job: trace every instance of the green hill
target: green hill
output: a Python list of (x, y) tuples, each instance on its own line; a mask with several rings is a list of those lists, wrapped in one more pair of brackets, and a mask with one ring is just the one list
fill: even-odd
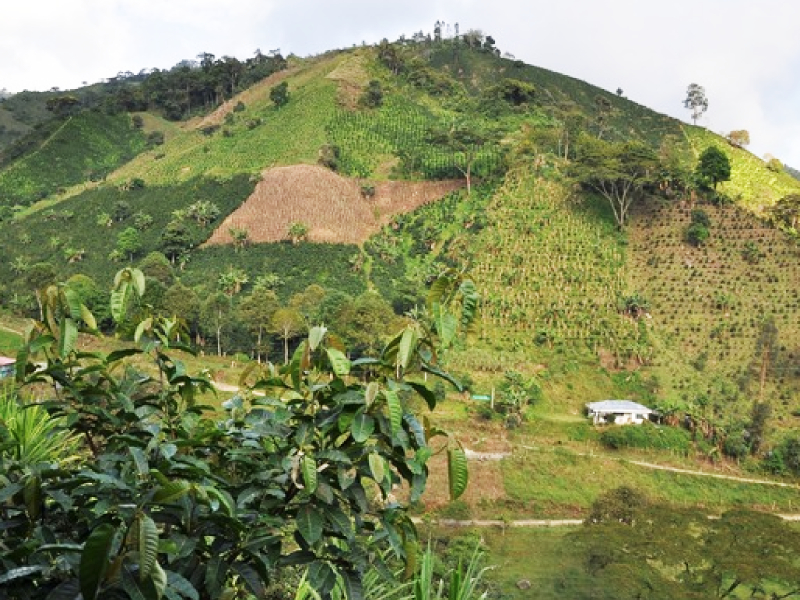
[[(8, 206), (49, 196), (2, 223), (2, 302), (33, 312), (27, 274), (35, 263), (49, 262), (60, 279), (82, 271), (104, 286), (114, 270), (161, 249), (175, 262), (173, 277), (208, 294), (226, 270), (242, 268), (248, 279), (241, 292), (248, 295), (259, 275), (277, 276), (282, 303), (315, 282), (354, 296), (373, 288), (400, 313), (420, 302), (426, 279), (445, 266), (468, 267), (482, 291), (483, 309), (477, 346), (456, 352), (452, 363), (487, 386), (498, 384), (507, 370), (560, 372), (577, 380), (597, 382), (598, 393), (624, 393), (655, 402), (701, 406), (718, 420), (746, 419), (754, 399), (769, 398), (778, 417), (790, 427), (798, 388), (795, 340), (800, 316), (796, 241), (759, 219), (777, 200), (800, 190), (799, 182), (710, 132), (684, 124), (588, 83), (500, 56), (494, 49), (456, 39), (383, 44), (299, 59), (226, 97), (197, 106), (183, 122), (158, 107), (114, 114), (89, 109), (39, 127), (0, 168), (0, 198)], [(353, 246), (266, 244), (202, 248), (202, 243), (252, 192), (264, 168), (318, 161), (357, 181), (366, 195), (376, 182), (388, 179), (441, 179), (472, 174), (475, 186), (409, 213), (385, 219), (386, 227), (359, 249)], [(580, 188), (569, 176), (580, 131), (613, 142), (640, 140), (658, 156), (670, 139), (690, 170), (705, 147), (716, 144), (730, 158), (733, 177), (719, 188), (735, 205), (708, 205), (706, 196), (678, 198), (651, 184), (624, 232), (617, 229), (605, 200)], [(592, 391), (582, 384), (551, 383), (547, 402), (554, 411), (575, 412)], [(763, 375), (756, 373), (759, 335), (770, 321), (779, 329), (781, 353)], [(711, 237), (704, 247), (694, 248), (684, 239), (692, 209), (704, 209), (711, 223)], [(138, 231), (134, 250), (120, 253), (120, 235), (129, 227)], [(186, 230), (172, 250), (163, 233), (182, 220)], [(270, 93), (285, 82), (289, 102), (277, 107)], [(189, 216), (199, 202), (213, 207), (213, 216)], [(248, 350), (246, 340), (231, 338), (232, 350)], [(619, 372), (631, 375), (631, 385), (616, 385)], [(330, 190), (315, 190), (323, 205)], [(143, 78), (133, 92), (150, 89)]]

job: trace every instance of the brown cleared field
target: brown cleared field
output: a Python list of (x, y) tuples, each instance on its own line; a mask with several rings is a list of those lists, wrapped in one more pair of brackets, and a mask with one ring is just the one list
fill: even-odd
[(268, 169), (262, 173), (262, 180), (242, 206), (227, 217), (206, 243), (210, 245), (233, 243), (229, 232), (231, 228), (246, 229), (250, 243), (275, 242), (288, 239), (287, 231), (292, 223), (300, 222), (308, 226), (309, 241), (360, 244), (386, 224), (392, 215), (407, 212), (465, 186), (464, 180), (428, 182), (384, 181), (374, 183), (375, 195), (368, 199), (361, 192), (362, 182), (342, 177), (323, 167), (311, 165), (294, 165)]

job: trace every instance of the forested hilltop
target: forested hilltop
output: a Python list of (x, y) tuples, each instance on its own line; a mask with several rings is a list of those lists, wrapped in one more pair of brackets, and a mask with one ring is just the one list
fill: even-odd
[[(595, 469), (582, 459), (594, 451), (647, 453), (647, 460), (787, 480), (800, 474), (800, 249), (797, 235), (800, 183), (777, 159), (765, 161), (747, 151), (747, 131), (722, 136), (653, 111), (624, 96), (514, 59), (480, 30), (446, 37), (440, 23), (433, 32), (304, 58), (272, 52), (243, 60), (204, 53), (169, 70), (120, 74), (107, 82), (65, 92), (21, 93), (0, 102), (0, 307), (14, 330), (20, 318), (46, 320), (55, 284), (64, 284), (94, 316), (98, 330), (126, 340), (137, 336), (137, 323), (182, 318), (188, 347), (204, 354), (221, 380), (234, 385), (243, 367), (267, 360), (288, 365), (311, 329), (324, 323), (331, 347), (349, 361), (378, 356), (395, 330), (422, 322), (438, 335), (444, 366), (467, 390), (459, 392), (446, 377), (431, 392), (446, 410), (444, 419), (464, 444), (502, 453), (503, 461), (478, 466), (490, 496), (470, 495), (451, 505), (431, 490), (420, 496), (420, 509), (439, 516), (515, 518), (585, 516), (601, 498), (636, 514), (645, 507), (692, 506), (680, 516), (687, 524), (701, 518), (690, 510), (722, 512), (741, 505), (792, 513), (792, 490), (755, 491), (740, 484), (716, 487), (637, 475), (611, 461), (603, 467), (617, 482), (645, 492), (648, 497), (607, 495), (614, 482), (595, 480)], [(582, 417), (585, 402), (625, 397), (659, 410), (661, 426), (591, 429)], [(456, 336), (458, 318), (427, 301), (445, 272), (449, 283), (468, 281), (459, 308), (470, 335)], [(117, 272), (144, 274), (144, 294), (119, 315), (107, 293)], [(541, 457), (503, 453), (541, 446), (564, 450)], [(568, 585), (592, 588), (593, 577), (615, 581), (606, 573), (584, 573)], [(687, 108), (703, 111), (702, 87), (687, 91)], [(319, 357), (332, 378), (346, 378), (330, 355)], [(0, 354), (12, 354), (21, 341), (0, 336)], [(594, 539), (587, 533), (578, 543), (589, 553)], [(696, 580), (708, 581), (701, 565)]]

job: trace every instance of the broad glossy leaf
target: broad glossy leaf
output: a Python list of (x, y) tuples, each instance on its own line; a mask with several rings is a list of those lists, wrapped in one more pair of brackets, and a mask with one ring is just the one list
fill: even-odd
[(337, 349), (333, 348), (327, 348), (326, 352), (333, 371), (337, 376), (342, 377), (348, 375), (350, 372), (350, 360), (346, 357), (344, 353)]
[(191, 486), (187, 480), (173, 480), (162, 485), (154, 494), (153, 501), (159, 503), (168, 503), (173, 502), (189, 492)]
[(169, 570), (165, 571), (169, 588), (173, 589), (180, 595), (189, 600), (199, 600), (200, 596), (196, 588), (185, 578), (181, 574)]
[(346, 598), (349, 600), (364, 600), (364, 595), (361, 576), (354, 571), (345, 571), (340, 573), (341, 574), (346, 594)]
[(418, 341), (418, 331), (413, 326), (408, 326), (403, 332), (400, 342), (396, 362), (396, 366), (404, 372), (408, 369), (415, 352)]
[(86, 540), (81, 556), (79, 570), (80, 588), (84, 600), (95, 600), (101, 584), (108, 569), (111, 549), (116, 529), (110, 524), (104, 523), (95, 528)]
[(391, 428), (391, 432), (393, 437), (397, 436), (401, 430), (403, 417), (403, 406), (396, 391), (392, 390), (384, 390), (383, 394), (386, 400), (388, 409)]
[(249, 591), (257, 598), (263, 598), (266, 594), (265, 582), (254, 567), (249, 564), (242, 562), (237, 562), (232, 565), (232, 570), (236, 572), (244, 582)]
[(309, 544), (313, 544), (320, 540), (322, 536), (324, 519), (320, 513), (311, 506), (306, 505), (301, 507), (298, 511), (296, 521), (298, 531)]
[(138, 522), (138, 534), (139, 566), (139, 578), (142, 582), (150, 576), (157, 562), (159, 534), (155, 523), (152, 518), (146, 515), (140, 515)]
[(77, 579), (71, 579), (60, 584), (55, 588), (46, 596), (45, 600), (80, 600), (81, 597), (79, 583)]
[(30, 576), (43, 571), (46, 567), (37, 565), (35, 566), (24, 566), (11, 569), (0, 575), (0, 584), (4, 584), (15, 580)]
[(309, 494), (313, 494), (317, 487), (317, 465), (315, 460), (311, 457), (307, 455), (304, 455), (301, 460), (301, 467), (304, 483), (306, 490)]
[(316, 326), (310, 329), (308, 337), (308, 343), (311, 351), (315, 351), (324, 338), (327, 332), (327, 328), (323, 326)]
[(357, 412), (351, 424), (351, 432), (355, 441), (358, 443), (363, 443), (371, 436), (374, 431), (375, 425), (375, 421), (373, 417), (365, 413), (362, 409)]
[(368, 409), (371, 406), (377, 396), (380, 389), (380, 384), (376, 381), (372, 381), (368, 383), (365, 392), (365, 404)]
[(385, 477), (385, 463), (383, 457), (375, 453), (371, 453), (368, 458), (369, 466), (374, 479), (378, 484), (382, 483)]
[(314, 562), (309, 566), (308, 573), (308, 580), (314, 590), (323, 597), (327, 597), (336, 584), (337, 577), (335, 572), (328, 563), (319, 560)]
[(128, 450), (132, 457), (133, 457), (137, 472), (140, 478), (145, 478), (149, 473), (149, 464), (145, 453), (141, 448), (133, 446), (129, 446)]
[(464, 450), (459, 446), (448, 448), (448, 468), (450, 499), (454, 500), (460, 497), (466, 489), (468, 484), (468, 468), (466, 456)]
[(425, 384), (421, 383), (407, 381), (406, 383), (424, 399), (430, 410), (434, 410), (437, 404), (437, 400), (436, 396)]
[(64, 359), (74, 350), (78, 337), (78, 329), (74, 320), (70, 318), (64, 318), (61, 323), (60, 332), (59, 345), (58, 350), (60, 358)]

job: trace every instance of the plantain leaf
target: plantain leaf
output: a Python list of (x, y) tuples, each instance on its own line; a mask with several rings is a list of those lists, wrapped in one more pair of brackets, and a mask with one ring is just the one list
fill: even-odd
[(93, 331), (97, 329), (97, 325), (96, 320), (94, 316), (91, 312), (85, 305), (81, 304), (81, 312), (80, 317), (84, 322), (89, 329)]
[(304, 483), (306, 490), (309, 494), (313, 494), (317, 487), (317, 465), (315, 460), (311, 457), (305, 454), (302, 458), (301, 467)]
[(111, 524), (104, 523), (94, 529), (85, 542), (80, 561), (79, 570), (80, 589), (84, 600), (95, 600), (108, 568), (110, 555), (115, 529)]
[(24, 566), (11, 569), (0, 575), (0, 584), (4, 584), (11, 581), (39, 573), (45, 570), (45, 566), (39, 565), (34, 566)]
[(139, 580), (144, 581), (150, 576), (157, 562), (159, 534), (155, 523), (152, 518), (143, 514), (138, 518), (138, 536), (139, 564)]
[(466, 489), (468, 484), (468, 466), (465, 452), (459, 445), (448, 449), (448, 470), (450, 498), (454, 500), (461, 496)]
[(320, 540), (322, 536), (323, 526), (323, 517), (312, 507), (307, 505), (300, 508), (297, 513), (296, 521), (298, 530), (303, 537), (309, 544), (313, 544)]

